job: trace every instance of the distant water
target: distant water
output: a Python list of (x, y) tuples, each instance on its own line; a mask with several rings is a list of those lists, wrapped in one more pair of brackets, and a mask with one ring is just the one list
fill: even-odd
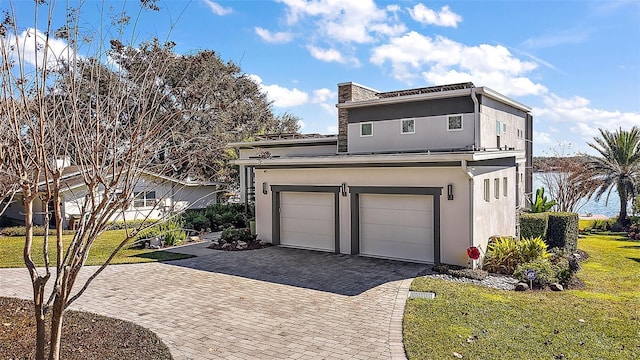
[[(599, 202), (593, 199), (589, 199), (586, 203), (578, 212), (581, 214), (591, 213), (595, 215), (598, 214), (604, 215), (611, 218), (619, 216), (620, 206), (620, 202), (617, 191), (614, 189), (611, 193), (608, 204), (606, 202), (606, 195), (601, 198)], [(535, 196), (535, 190), (543, 186), (540, 173), (534, 173), (533, 178), (533, 196)], [(631, 214), (631, 206), (629, 206), (628, 213)], [(547, 189), (544, 193), (548, 196)]]

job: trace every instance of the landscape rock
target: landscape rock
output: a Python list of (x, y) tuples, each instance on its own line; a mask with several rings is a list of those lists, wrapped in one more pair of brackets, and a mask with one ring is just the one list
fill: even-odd
[(162, 238), (160, 237), (153, 237), (155, 238), (151, 238), (149, 242), (149, 247), (153, 249), (157, 249), (161, 247), (162, 245)]
[(243, 241), (238, 241), (237, 245), (240, 247), (246, 247), (247, 245), (247, 243)]
[(201, 240), (199, 236), (190, 236), (189, 239), (190, 242), (199, 241)]
[(554, 283), (550, 284), (550, 289), (554, 291), (563, 291), (564, 289), (562, 285), (558, 283)]
[(265, 246), (269, 243), (267, 241), (261, 240), (260, 239), (259, 245), (261, 246)]
[(528, 284), (524, 283), (525, 282), (521, 282), (517, 284), (516, 285), (514, 289), (516, 291), (525, 291), (529, 290), (529, 288)]
[(232, 244), (230, 243), (227, 243), (223, 244), (221, 248), (224, 250), (226, 250), (232, 247)]
[(211, 244), (211, 246), (219, 246), (219, 242), (217, 241), (212, 241)]

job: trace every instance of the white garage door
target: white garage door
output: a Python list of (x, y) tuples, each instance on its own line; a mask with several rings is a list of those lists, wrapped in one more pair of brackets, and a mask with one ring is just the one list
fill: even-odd
[(335, 245), (335, 220), (334, 197), (334, 193), (292, 192), (281, 192), (280, 197), (280, 244), (294, 247), (330, 251), (334, 251)]
[(377, 194), (360, 194), (360, 253), (364, 255), (429, 262), (434, 262), (433, 215), (433, 195), (399, 195)]

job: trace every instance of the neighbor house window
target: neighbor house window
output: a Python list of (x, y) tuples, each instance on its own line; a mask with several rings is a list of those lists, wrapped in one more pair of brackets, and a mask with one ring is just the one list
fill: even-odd
[(447, 130), (450, 131), (458, 131), (463, 129), (462, 115), (450, 115), (449, 117), (448, 115), (447, 126)]
[(373, 135), (373, 123), (369, 122), (365, 123), (361, 123), (360, 126), (360, 136), (364, 137)]
[(415, 132), (415, 120), (413, 119), (403, 119), (401, 123), (401, 133), (404, 134), (414, 134)]
[(156, 202), (156, 195), (155, 191), (143, 191), (139, 192), (134, 192), (134, 197), (133, 206), (136, 207), (150, 207), (155, 206)]
[(508, 196), (508, 179), (509, 178), (505, 177), (503, 179), (503, 196), (506, 197)]
[(500, 121), (496, 121), (496, 135), (499, 136), (501, 135), (501, 130), (502, 128), (501, 123)]
[(498, 178), (494, 179), (494, 196), (497, 200), (499, 198), (500, 190), (500, 180), (501, 179)]
[(506, 123), (503, 123), (502, 126), (502, 131), (505, 135), (507, 131), (507, 127)]
[(490, 183), (489, 179), (485, 179), (484, 182), (484, 200), (487, 202), (491, 201), (490, 200)]

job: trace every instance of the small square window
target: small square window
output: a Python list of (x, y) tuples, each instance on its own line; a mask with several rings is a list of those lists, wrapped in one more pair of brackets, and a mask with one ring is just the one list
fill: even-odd
[(503, 196), (506, 197), (508, 196), (508, 179), (509, 178), (505, 177), (503, 179)]
[(373, 134), (373, 124), (370, 122), (366, 122), (368, 123), (361, 123), (360, 126), (360, 136), (364, 137), (367, 136), (372, 136)]
[(133, 208), (134, 207), (151, 207), (155, 206), (156, 202), (156, 196), (155, 191), (150, 191), (146, 192), (142, 191), (140, 192), (134, 192)]
[(500, 189), (500, 180), (501, 179), (498, 178), (494, 179), (494, 197), (497, 199), (499, 199)]
[(484, 200), (487, 202), (491, 201), (490, 200), (490, 183), (489, 179), (485, 179), (484, 182)]
[(415, 132), (415, 120), (413, 119), (406, 119), (401, 121), (401, 133), (404, 134), (414, 134)]
[(450, 115), (452, 116), (448, 116), (447, 127), (447, 131), (455, 131), (462, 130), (463, 128), (462, 115)]

